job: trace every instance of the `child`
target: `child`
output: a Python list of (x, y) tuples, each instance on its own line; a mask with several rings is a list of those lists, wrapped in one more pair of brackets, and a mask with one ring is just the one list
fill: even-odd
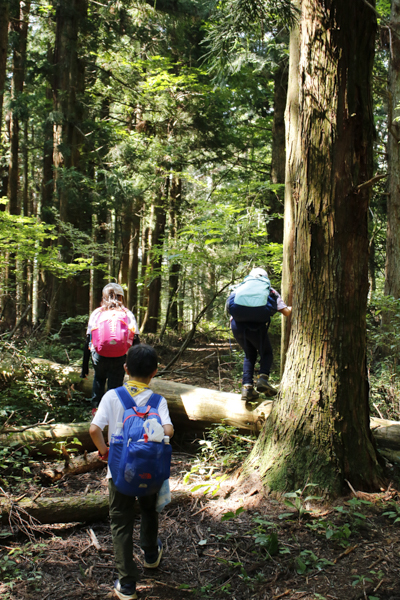
[[(291, 314), (292, 308), (286, 305), (277, 291), (270, 287), (269, 297), (265, 309), (269, 308), (271, 312), (265, 311), (265, 320), (260, 320), (258, 307), (245, 306), (248, 316), (244, 321), (238, 321), (231, 317), (230, 324), (233, 335), (238, 343), (244, 351), (242, 386), (242, 400), (246, 402), (256, 400), (259, 396), (259, 392), (263, 393), (268, 397), (274, 397), (278, 392), (268, 381), (273, 360), (273, 352), (268, 333), (268, 329), (271, 316), (277, 311), (287, 317)], [(267, 272), (261, 268), (253, 268), (249, 275), (254, 279), (259, 278), (265, 279), (269, 282)], [(255, 366), (258, 355), (260, 362), (259, 375), (256, 385), (257, 392), (253, 387)], [(228, 299), (226, 305), (228, 313), (230, 299), (236, 295), (234, 291)]]
[(126, 354), (125, 353), (120, 356), (102, 356), (94, 348), (91, 338), (92, 331), (97, 326), (99, 318), (103, 312), (115, 309), (120, 309), (124, 311), (128, 318), (129, 335), (128, 339), (129, 345), (139, 343), (139, 339), (137, 333), (138, 329), (135, 317), (124, 305), (124, 293), (123, 289), (119, 284), (113, 283), (109, 283), (102, 289), (102, 299), (100, 307), (94, 310), (90, 316), (87, 328), (81, 377), (85, 378), (89, 371), (89, 357), (91, 352), (92, 361), (94, 369), (94, 374), (92, 396), (92, 414), (94, 414), (105, 391), (106, 381), (108, 390), (122, 386), (125, 373), (124, 368)]
[[(133, 543), (134, 505), (136, 498), (122, 494), (116, 488), (111, 477), (110, 469), (108, 468), (107, 476), (108, 480), (111, 529), (118, 578), (114, 586), (115, 595), (122, 600), (136, 600), (136, 583), (139, 579), (139, 571), (133, 559)], [(143, 343), (129, 348), (126, 358), (125, 370), (129, 377), (126, 387), (138, 406), (144, 406), (152, 393), (148, 385), (157, 371), (157, 354), (153, 348)], [(162, 544), (158, 536), (158, 514), (156, 510), (157, 493), (138, 498), (141, 511), (140, 545), (144, 553), (144, 566), (149, 569), (158, 567), (162, 554)], [(117, 427), (117, 423), (122, 421), (124, 409), (115, 391), (110, 389), (103, 397), (91, 424), (89, 432), (103, 460), (107, 460), (108, 450), (102, 431), (108, 424), (108, 442)], [(158, 409), (165, 435), (172, 437), (174, 432), (166, 401), (163, 397)]]

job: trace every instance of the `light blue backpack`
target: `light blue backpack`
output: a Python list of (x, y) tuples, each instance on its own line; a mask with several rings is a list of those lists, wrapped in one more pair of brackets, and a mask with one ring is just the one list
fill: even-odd
[(271, 287), (269, 278), (265, 276), (256, 276), (248, 275), (235, 289), (235, 303), (240, 306), (255, 307), (266, 306)]

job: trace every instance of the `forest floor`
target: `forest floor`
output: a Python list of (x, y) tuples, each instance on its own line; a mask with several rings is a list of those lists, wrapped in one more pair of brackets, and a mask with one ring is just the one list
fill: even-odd
[[(168, 506), (161, 512), (159, 533), (164, 545), (164, 553), (160, 566), (153, 571), (142, 567), (143, 556), (138, 543), (139, 519), (135, 524), (134, 555), (143, 576), (137, 586), (139, 600), (184, 600), (192, 598), (290, 600), (400, 600), (400, 521), (400, 495), (393, 484), (378, 494), (352, 494), (333, 503), (307, 499), (308, 494), (312, 496), (312, 488), (291, 498), (267, 495), (258, 480), (241, 479), (236, 459), (224, 469), (227, 479), (218, 484), (221, 462), (212, 467), (208, 462), (203, 474), (195, 471), (188, 477), (201, 445), (178, 434), (173, 441), (173, 462), (170, 482), (172, 492), (185, 491), (188, 501)], [(32, 530), (31, 539), (4, 526), (0, 533), (0, 572), (16, 575), (12, 585), (0, 582), (0, 597), (4, 600), (104, 600), (113, 598), (113, 583), (117, 576), (114, 565), (109, 522), (105, 521), (90, 524), (74, 523), (39, 527), (37, 531)], [(235, 366), (229, 359), (229, 345), (204, 342), (185, 353), (166, 378), (193, 385), (238, 392), (238, 379), (231, 378)], [(105, 471), (83, 474), (64, 480), (42, 491), (42, 496), (81, 495), (91, 492), (107, 493)], [(171, 347), (158, 347), (162, 365), (171, 357)], [(41, 488), (33, 482), (28, 494), (33, 497)], [(100, 549), (96, 549), (88, 530), (93, 530)], [(202, 483), (211, 488), (206, 494), (206, 487), (198, 488)]]

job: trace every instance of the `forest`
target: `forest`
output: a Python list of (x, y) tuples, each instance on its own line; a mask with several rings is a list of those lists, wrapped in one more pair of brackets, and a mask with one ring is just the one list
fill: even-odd
[[(154, 574), (143, 568), (137, 597), (176, 600), (189, 598), (399, 600), (400, 443), (400, 0), (98, 0), (0, 0), (0, 573), (0, 596), (6, 600), (111, 599), (115, 575), (104, 466), (90, 439), (92, 368), (86, 379), (80, 375), (88, 316), (100, 305), (103, 287), (110, 281), (123, 286), (125, 304), (136, 317), (141, 341), (156, 348), (160, 367), (150, 387), (167, 399), (175, 430), (170, 481), (173, 499), (159, 517), (165, 557)], [(292, 312), (289, 318), (274, 317), (268, 330), (274, 353), (271, 381), (279, 395), (246, 404), (240, 398), (244, 354), (231, 333), (225, 303), (230, 290), (255, 267), (262, 267)], [(134, 539), (134, 558), (141, 565), (141, 548)]]

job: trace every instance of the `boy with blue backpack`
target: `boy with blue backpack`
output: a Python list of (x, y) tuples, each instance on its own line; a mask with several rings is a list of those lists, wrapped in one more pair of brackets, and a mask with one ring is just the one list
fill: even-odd
[[(243, 366), (242, 389), (242, 400), (246, 402), (256, 400), (259, 396), (259, 391), (269, 397), (276, 396), (277, 390), (268, 382), (273, 359), (273, 351), (268, 335), (268, 329), (271, 318), (276, 312), (280, 312), (285, 316), (290, 316), (292, 308), (285, 304), (279, 294), (271, 287), (267, 272), (261, 268), (254, 268), (241, 284), (236, 286), (227, 301), (226, 308), (231, 317), (230, 324), (234, 337), (245, 353)], [(254, 371), (258, 354), (260, 358), (259, 377), (256, 384), (257, 392), (254, 388)]]
[[(133, 600), (137, 598), (136, 583), (139, 579), (139, 571), (133, 559), (133, 544), (134, 504), (137, 496), (141, 511), (140, 545), (144, 553), (144, 566), (149, 569), (158, 567), (162, 554), (162, 544), (158, 536), (158, 513), (156, 509), (158, 491), (164, 479), (169, 478), (169, 464), (171, 453), (168, 439), (173, 436), (174, 431), (165, 398), (152, 393), (148, 385), (157, 371), (157, 354), (153, 348), (144, 344), (140, 344), (129, 348), (126, 358), (125, 370), (129, 377), (128, 382), (120, 388), (109, 390), (103, 397), (91, 424), (89, 432), (103, 460), (108, 460), (108, 480), (111, 529), (118, 579), (114, 585), (114, 594), (122, 600)], [(152, 452), (152, 448), (156, 448), (156, 453), (146, 466), (146, 451)], [(108, 446), (104, 440), (103, 429), (108, 426)], [(141, 446), (144, 452), (137, 459), (137, 446)], [(130, 436), (126, 443), (126, 436)]]

